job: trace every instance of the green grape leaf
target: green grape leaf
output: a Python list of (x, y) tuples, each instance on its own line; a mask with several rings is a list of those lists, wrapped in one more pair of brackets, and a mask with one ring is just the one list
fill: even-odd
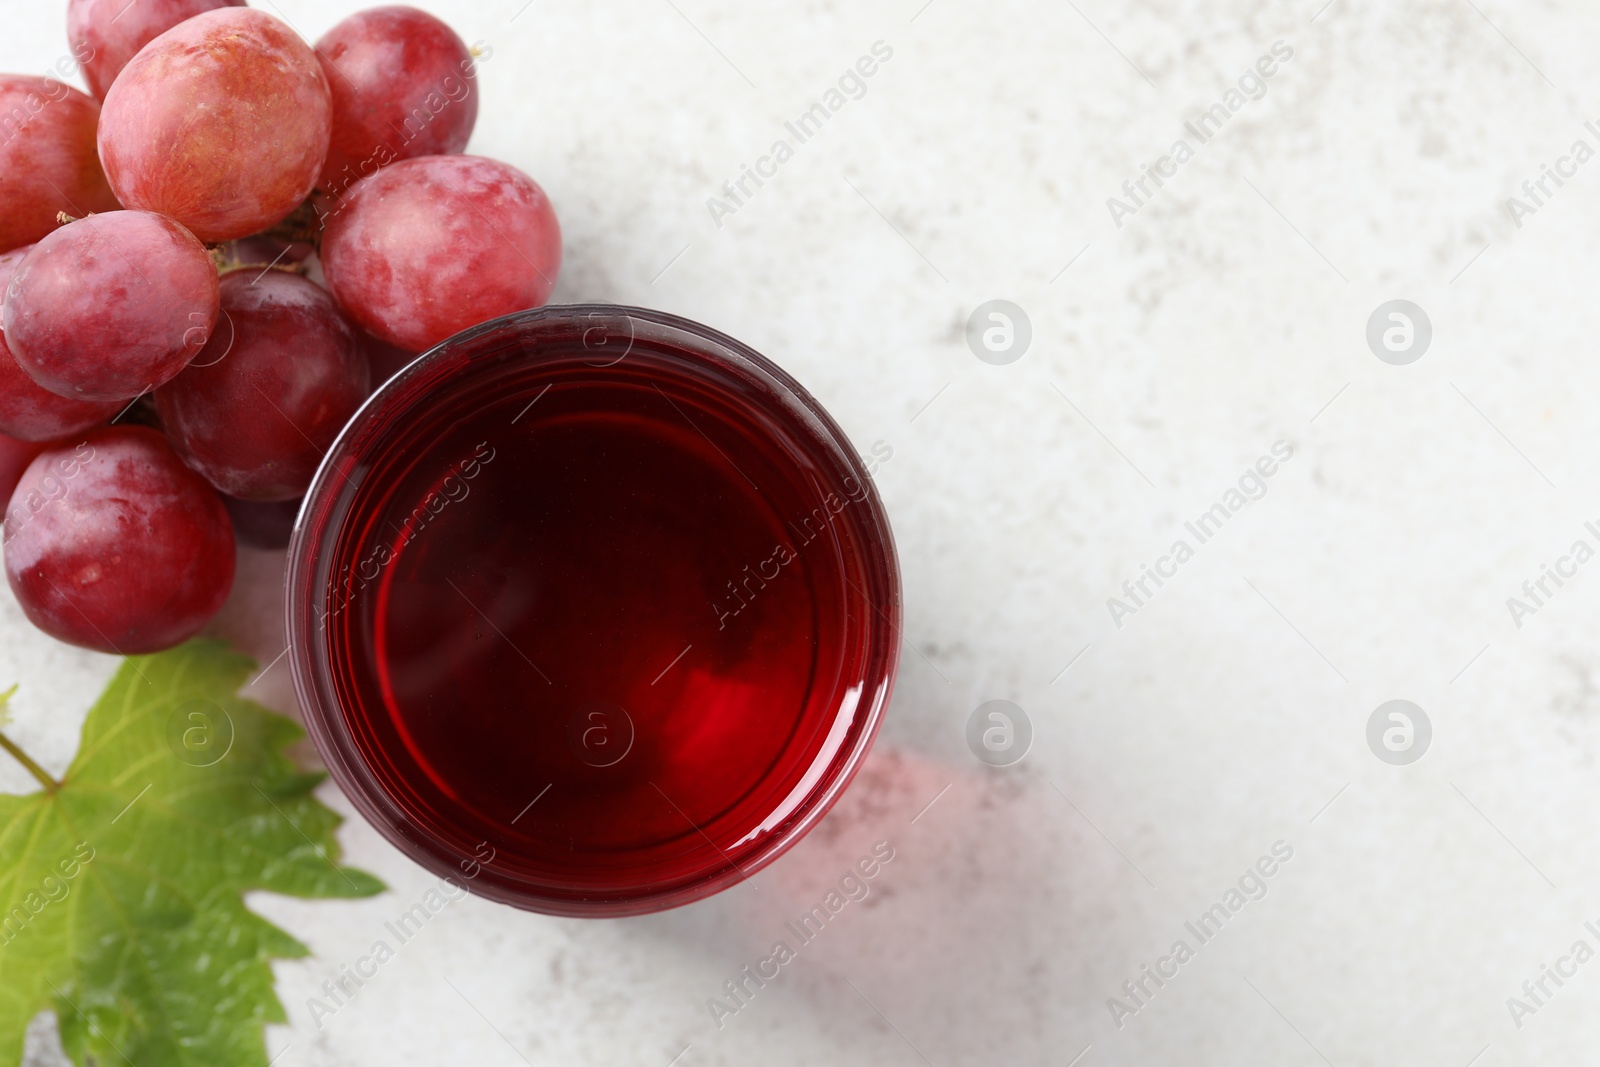
[(0, 797), (0, 1067), (18, 1067), (26, 1026), (41, 1010), (54, 1010), (65, 1050), (79, 1067), (266, 1067), (263, 1025), (287, 1018), (273, 988), (270, 960), (307, 955), (304, 945), (246, 908), (241, 894), (256, 889), (300, 897), (349, 898), (378, 894), (385, 887), (371, 875), (337, 866), (336, 815), (311, 795), (323, 775), (301, 773), (283, 751), (304, 735), (297, 723), (235, 695), (254, 665), (219, 642), (196, 641), (170, 652), (126, 659), (84, 723), (79, 752), (57, 788)]

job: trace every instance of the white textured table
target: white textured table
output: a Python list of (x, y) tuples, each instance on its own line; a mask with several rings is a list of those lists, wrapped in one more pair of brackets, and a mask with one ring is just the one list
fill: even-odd
[[(251, 899), (316, 952), (276, 970), (292, 1024), (269, 1035), (278, 1064), (884, 1064), (1548, 1064), (1592, 1061), (1600, 963), (1561, 962), (1578, 939), (1600, 949), (1600, 867), (1592, 826), (1600, 801), (1600, 665), (1593, 644), (1600, 567), (1558, 563), (1600, 513), (1591, 449), (1600, 419), (1596, 239), (1600, 234), (1600, 161), (1562, 162), (1580, 138), (1593, 150), (1600, 12), (1577, 2), (1173, 3), (816, 2), (782, 15), (718, 0), (425, 3), (492, 51), (474, 150), (522, 165), (552, 194), (566, 231), (567, 264), (556, 299), (654, 305), (732, 332), (788, 368), (826, 403), (862, 448), (893, 449), (877, 476), (896, 525), (907, 594), (907, 646), (891, 715), (865, 773), (820, 829), (750, 886), (666, 915), (610, 923), (546, 919), (467, 899), (437, 916), (343, 1009), (315, 1020), (308, 1001), (420, 897), (430, 881), (357, 819), (341, 831), (350, 861), (384, 877), (394, 892), (358, 904)], [(52, 644), (0, 597), (0, 682), (20, 681), (14, 731), (57, 770), (113, 661)], [(879, 840), (896, 856), (790, 965), (718, 1026), (707, 1005)], [(277, 558), (250, 554), (219, 630), (267, 662), (281, 650)], [(1025, 760), (996, 770), (968, 751), (967, 717), (991, 698), (1024, 707), (1036, 734)], [(41, 72), (65, 50), (60, 3), (8, 10), (0, 69)], [(979, 361), (964, 339), (972, 310), (997, 297), (1026, 309), (1032, 346), (1009, 366)], [(1425, 308), (1434, 336), (1422, 359), (1392, 366), (1368, 350), (1368, 316), (1397, 297)], [(1413, 700), (1432, 723), (1422, 760), (1393, 766), (1368, 749), (1367, 719), (1389, 699)], [(1207, 142), (1188, 129), (1279, 40), (1291, 54)], [(893, 53), (803, 144), (788, 129), (880, 40)], [(350, 0), (261, 0), (313, 38), (356, 7)], [(1294, 452), (1237, 512), (1227, 491), (1280, 440)], [(1548, 564), (1578, 571), (1521, 617), (1506, 606)], [(1135, 199), (1120, 189), (1182, 140), (1195, 151)], [(269, 704), (293, 708), (282, 665), (256, 687)], [(1548, 963), (1572, 974), (1533, 1001), (1522, 990)], [(1203, 542), (1184, 526), (1220, 503), (1227, 520)], [(1546, 164), (1571, 174), (1533, 199), (1521, 190)], [(775, 175), (728, 198), (745, 165)], [(1280, 840), (1293, 858), (1246, 875)], [(1223, 928), (1188, 929), (1220, 902)], [(1137, 590), (1145, 564), (1173, 575)], [(0, 762), (0, 788), (29, 782)], [(761, 162), (781, 137), (793, 158)]]

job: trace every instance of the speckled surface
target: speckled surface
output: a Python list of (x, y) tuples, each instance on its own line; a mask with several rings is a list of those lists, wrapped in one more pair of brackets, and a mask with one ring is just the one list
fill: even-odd
[[(1506, 604), (1600, 520), (1589, 435), (1600, 422), (1594, 239), (1600, 232), (1600, 159), (1587, 162), (1520, 219), (1506, 201), (1592, 133), (1600, 11), (1573, 2), (1017, 3), (804, 3), (781, 13), (729, 2), (469, 2), (427, 5), (492, 49), (474, 150), (523, 166), (550, 192), (567, 234), (567, 266), (555, 299), (642, 303), (701, 320), (750, 342), (807, 383), (865, 451), (881, 440), (894, 452), (876, 476), (895, 522), (906, 587), (908, 645), (891, 713), (866, 771), (821, 828), (751, 885), (669, 914), (607, 923), (546, 919), (467, 899), (438, 914), (346, 1007), (324, 1017), (308, 1001), (426, 892), (430, 880), (356, 819), (341, 832), (350, 860), (388, 880), (392, 893), (357, 903), (251, 900), (315, 949), (313, 958), (276, 967), (291, 1023), (269, 1035), (278, 1064), (875, 1064), (1537, 1064), (1590, 1062), (1600, 1010), (1600, 964), (1587, 963), (1516, 1020), (1506, 1002), (1600, 925), (1600, 868), (1590, 824), (1600, 800), (1600, 665), (1589, 642), (1600, 592), (1586, 566), (1516, 624)], [(113, 665), (36, 635), (0, 601), (0, 682), (20, 681), (14, 733), (51, 768), (68, 763), (82, 714)], [(707, 1003), (879, 840), (895, 849), (864, 902), (852, 903), (720, 1029)], [(1106, 203), (1281, 40), (1294, 56), (1119, 227)], [(881, 40), (893, 57), (719, 227), (706, 204)], [(1119, 627), (1106, 607), (1281, 440), (1294, 456)], [(268, 663), (281, 651), (278, 559), (249, 554), (219, 630)], [(1011, 768), (986, 767), (966, 748), (967, 717), (989, 699), (1016, 701), (1033, 721), (1033, 749)], [(1368, 750), (1367, 719), (1388, 699), (1413, 700), (1432, 721), (1432, 744), (1419, 762), (1393, 767)], [(8, 11), (0, 68), (41, 71), (65, 50), (60, 4)], [(1013, 364), (981, 363), (964, 341), (969, 314), (995, 297), (1026, 309), (1034, 340)], [(1433, 344), (1410, 366), (1380, 362), (1364, 338), (1374, 308), (1401, 297), (1427, 311)], [(1185, 930), (1281, 840), (1293, 854), (1205, 945)], [(354, 7), (348, 0), (262, 0), (314, 38)], [(1194, 955), (1137, 1004), (1121, 990), (1182, 939)], [(294, 703), (281, 663), (254, 690), (285, 711)], [(0, 764), (0, 787), (26, 788), (19, 770)], [(53, 1064), (45, 1025), (33, 1063)], [(1139, 1010), (1114, 1020), (1112, 996)]]

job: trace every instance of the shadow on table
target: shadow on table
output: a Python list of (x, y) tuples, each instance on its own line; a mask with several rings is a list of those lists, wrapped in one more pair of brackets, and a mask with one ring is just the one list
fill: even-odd
[(696, 1048), (744, 1028), (771, 1035), (776, 1022), (816, 1028), (875, 1062), (920, 1063), (919, 1052), (938, 1064), (1065, 1061), (1107, 1029), (1105, 1002), (1127, 968), (1108, 936), (1114, 912), (1142, 906), (1147, 888), (1039, 771), (952, 766), (881, 743), (836, 808), (804, 841), (745, 886), (693, 906), (630, 921), (639, 937), (666, 939), (723, 963), (725, 986), (687, 991), (700, 1015)]

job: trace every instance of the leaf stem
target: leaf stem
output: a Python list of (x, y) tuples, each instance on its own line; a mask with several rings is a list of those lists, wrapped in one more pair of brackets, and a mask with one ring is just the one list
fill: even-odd
[[(53, 794), (59, 791), (61, 783), (52, 777), (19, 747), (2, 733), (0, 733), (0, 747), (9, 753), (23, 765), (45, 788), (48, 793)], [(10, 689), (0, 692), (0, 727), (8, 722), (7, 707), (10, 699), (18, 688), (14, 684)]]
[(18, 746), (2, 733), (0, 733), (0, 746), (20, 763), (42, 784), (48, 793), (53, 794), (60, 790), (62, 784), (52, 777)]

